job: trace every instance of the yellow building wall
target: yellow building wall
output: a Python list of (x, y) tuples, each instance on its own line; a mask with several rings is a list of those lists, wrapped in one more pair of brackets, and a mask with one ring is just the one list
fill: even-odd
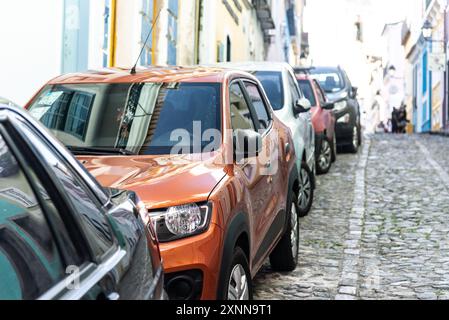
[[(248, 10), (242, 0), (237, 0), (241, 7), (241, 11), (236, 6), (233, 0), (220, 0), (217, 7), (216, 36), (217, 41), (216, 50), (217, 62), (219, 58), (219, 47), (223, 47), (223, 61), (226, 61), (227, 38), (229, 35), (231, 42), (231, 61), (235, 62), (244, 61), (247, 59), (247, 43), (243, 29), (243, 14), (244, 10)], [(234, 12), (235, 16), (238, 20), (238, 25), (230, 12), (230, 11)]]

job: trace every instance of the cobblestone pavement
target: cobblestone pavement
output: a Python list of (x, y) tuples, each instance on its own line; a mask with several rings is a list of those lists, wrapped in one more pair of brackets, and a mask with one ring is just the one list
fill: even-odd
[(358, 155), (342, 154), (329, 174), (318, 178), (318, 185), (314, 207), (310, 215), (301, 221), (300, 261), (297, 270), (288, 274), (273, 273), (267, 265), (255, 279), (255, 299), (445, 299), (449, 298), (449, 138), (434, 136), (406, 136), (376, 135), (368, 138)]

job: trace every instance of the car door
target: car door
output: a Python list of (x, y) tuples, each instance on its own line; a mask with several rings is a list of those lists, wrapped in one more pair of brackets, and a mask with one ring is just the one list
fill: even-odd
[[(335, 123), (336, 121), (335, 116), (332, 111), (323, 109), (322, 111), (324, 115), (324, 119), (325, 123), (327, 136), (330, 140), (331, 142), (334, 137), (335, 127)], [(322, 89), (318, 81), (314, 79), (312, 82), (313, 82), (314, 88), (316, 93), (321, 107), (327, 103), (327, 100), (323, 90)]]
[[(307, 159), (309, 166), (312, 162), (314, 153), (315, 144), (314, 146), (314, 129), (312, 123), (311, 111), (299, 114), (298, 118), (300, 119), (301, 125), (305, 127), (304, 131), (304, 135), (305, 149)], [(288, 78), (289, 87), (292, 98), (293, 103), (304, 97), (304, 96), (300, 90), (297, 82), (294, 76), (291, 72), (288, 72), (287, 78)], [(311, 169), (314, 167), (310, 167)]]
[[(124, 284), (122, 277), (130, 266), (130, 257), (126, 251), (131, 249), (125, 245), (120, 246), (114, 234), (111, 222), (106, 214), (106, 208), (110, 203), (103, 203), (104, 199), (108, 199), (107, 195), (101, 192), (93, 193), (86, 183), (86, 180), (82, 179), (83, 172), (79, 173), (64, 157), (55, 150), (35, 128), (20, 119), (16, 119), (14, 126), (25, 143), (29, 144), (29, 152), (36, 159), (35, 164), (41, 160), (45, 159), (44, 163), (40, 163), (39, 171), (43, 181), (46, 181), (46, 193), (59, 199), (59, 212), (64, 212), (65, 216), (63, 220), (67, 227), (76, 238), (72, 241), (77, 244), (84, 259), (82, 264), (73, 264), (66, 266), (73, 280), (73, 285), (66, 286), (67, 278), (40, 298), (45, 299), (104, 299), (115, 300), (120, 298), (125, 299), (149, 299), (153, 277), (152, 270), (150, 266), (151, 260), (147, 259), (140, 261), (140, 272), (135, 273), (136, 277), (147, 275), (132, 283), (133, 290), (129, 290), (129, 285)], [(139, 242), (135, 241), (136, 246), (148, 254), (148, 252), (147, 244), (141, 225)], [(115, 214), (119, 214), (120, 208), (115, 208)], [(147, 254), (141, 257), (148, 258)]]
[(266, 257), (266, 254), (273, 245), (283, 229), (285, 220), (283, 213), (282, 201), (283, 197), (280, 193), (280, 189), (275, 186), (285, 185), (287, 183), (282, 179), (283, 175), (279, 170), (281, 170), (280, 162), (281, 154), (278, 132), (273, 127), (273, 120), (267, 100), (265, 98), (262, 90), (257, 83), (250, 80), (242, 80), (246, 98), (251, 111), (255, 113), (258, 129), (263, 139), (263, 152), (259, 155), (258, 160), (262, 169), (260, 173), (262, 177), (261, 183), (254, 191), (260, 199), (262, 206), (259, 212), (255, 215), (256, 233), (262, 235), (254, 260), (254, 265), (261, 264)]
[[(271, 142), (265, 134), (262, 138), (262, 152), (257, 158), (247, 159), (241, 162), (237, 162), (235, 166), (235, 173), (245, 184), (248, 191), (247, 198), (248, 206), (252, 211), (247, 213), (250, 215), (250, 226), (252, 238), (251, 250), (254, 254), (250, 262), (253, 266), (260, 258), (269, 225), (263, 223), (267, 218), (267, 216), (273, 216), (273, 209), (270, 205), (272, 182), (272, 176), (266, 174), (267, 170), (273, 165), (270, 159), (267, 159), (263, 156), (269, 153)], [(230, 84), (230, 107), (232, 130), (250, 130), (259, 131), (260, 125), (260, 121), (251, 103), (243, 81), (237, 80)]]
[[(50, 219), (49, 213), (57, 206), (48, 196), (32, 169), (29, 168), (23, 160), (23, 156), (8, 133), (3, 124), (0, 124), (0, 285), (0, 300), (33, 300), (39, 298), (53, 288), (67, 279), (66, 269), (68, 265), (78, 265), (82, 263), (84, 257), (78, 254), (75, 246), (68, 239), (66, 230), (62, 229), (58, 218)], [(63, 244), (66, 250), (60, 250)]]

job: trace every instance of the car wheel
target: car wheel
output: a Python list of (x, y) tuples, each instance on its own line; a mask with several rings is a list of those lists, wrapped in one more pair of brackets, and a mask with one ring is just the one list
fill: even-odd
[(361, 126), (359, 124), (358, 134), (359, 132), (359, 147), (361, 146), (363, 141), (362, 132)]
[(328, 173), (332, 165), (332, 146), (327, 137), (323, 137), (321, 144), (317, 162), (316, 165), (318, 174), (324, 174)]
[(222, 278), (227, 282), (225, 284), (219, 287), (224, 288), (223, 296), (224, 300), (239, 301), (245, 301), (253, 299), (252, 290), (252, 283), (248, 260), (244, 252), (240, 247), (236, 247), (233, 254), (233, 257), (230, 264), (226, 269), (226, 276)]
[(295, 270), (298, 262), (299, 242), (299, 218), (296, 200), (296, 195), (291, 191), (288, 202), (289, 213), (287, 217), (289, 220), (287, 230), (278, 244), (270, 256), (270, 262), (273, 270), (281, 272), (289, 272)]
[(337, 142), (335, 133), (334, 132), (332, 143), (332, 162), (335, 163), (337, 159)]
[(357, 127), (358, 126), (354, 126), (353, 130), (352, 139), (351, 146), (350, 144), (349, 151), (354, 154), (358, 152), (359, 144), (359, 131)]
[(299, 174), (298, 197), (297, 205), (298, 209), (298, 213), (300, 217), (304, 217), (308, 215), (311, 209), (313, 202), (314, 197), (313, 178), (313, 174), (309, 168), (308, 168), (307, 164), (303, 163)]

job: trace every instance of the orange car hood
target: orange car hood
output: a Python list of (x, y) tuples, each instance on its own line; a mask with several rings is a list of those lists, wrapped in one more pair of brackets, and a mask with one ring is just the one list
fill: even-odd
[(225, 166), (216, 164), (216, 157), (210, 157), (206, 160), (199, 159), (194, 156), (125, 156), (103, 157), (82, 156), (77, 157), (95, 178), (105, 187), (135, 191), (149, 209), (156, 209), (193, 202), (206, 201), (212, 191), (225, 175)]

